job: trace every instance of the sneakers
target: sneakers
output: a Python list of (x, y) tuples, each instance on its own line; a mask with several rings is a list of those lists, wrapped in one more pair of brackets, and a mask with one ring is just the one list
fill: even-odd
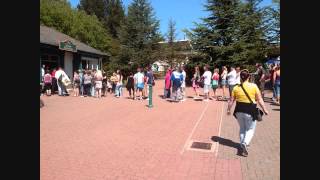
[(246, 144), (244, 143), (242, 144), (240, 144), (242, 151), (242, 155), (246, 157), (248, 156), (248, 149)]

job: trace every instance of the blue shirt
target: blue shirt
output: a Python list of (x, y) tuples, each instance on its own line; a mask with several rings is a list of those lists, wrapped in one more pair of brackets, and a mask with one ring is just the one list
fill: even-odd
[(147, 84), (152, 84), (153, 80), (154, 80), (153, 73), (150, 71), (148, 71), (146, 75), (148, 78)]

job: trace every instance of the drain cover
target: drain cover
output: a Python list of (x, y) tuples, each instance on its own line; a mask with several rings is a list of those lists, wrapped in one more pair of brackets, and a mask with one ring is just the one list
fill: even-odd
[(191, 146), (191, 148), (200, 149), (207, 150), (211, 150), (212, 143), (211, 145), (211, 143), (197, 142), (193, 142)]

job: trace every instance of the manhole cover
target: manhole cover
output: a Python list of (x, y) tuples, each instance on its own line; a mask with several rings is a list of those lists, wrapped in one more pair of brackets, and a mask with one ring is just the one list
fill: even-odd
[(211, 145), (211, 143), (197, 142), (193, 142), (191, 146), (191, 148), (200, 149), (207, 150), (211, 150), (212, 143)]

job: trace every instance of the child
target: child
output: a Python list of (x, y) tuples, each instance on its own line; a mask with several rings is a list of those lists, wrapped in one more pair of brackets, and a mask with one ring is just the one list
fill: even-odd
[(46, 93), (47, 96), (51, 96), (52, 79), (52, 77), (49, 71), (50, 70), (47, 70), (45, 75), (44, 76), (44, 85)]

